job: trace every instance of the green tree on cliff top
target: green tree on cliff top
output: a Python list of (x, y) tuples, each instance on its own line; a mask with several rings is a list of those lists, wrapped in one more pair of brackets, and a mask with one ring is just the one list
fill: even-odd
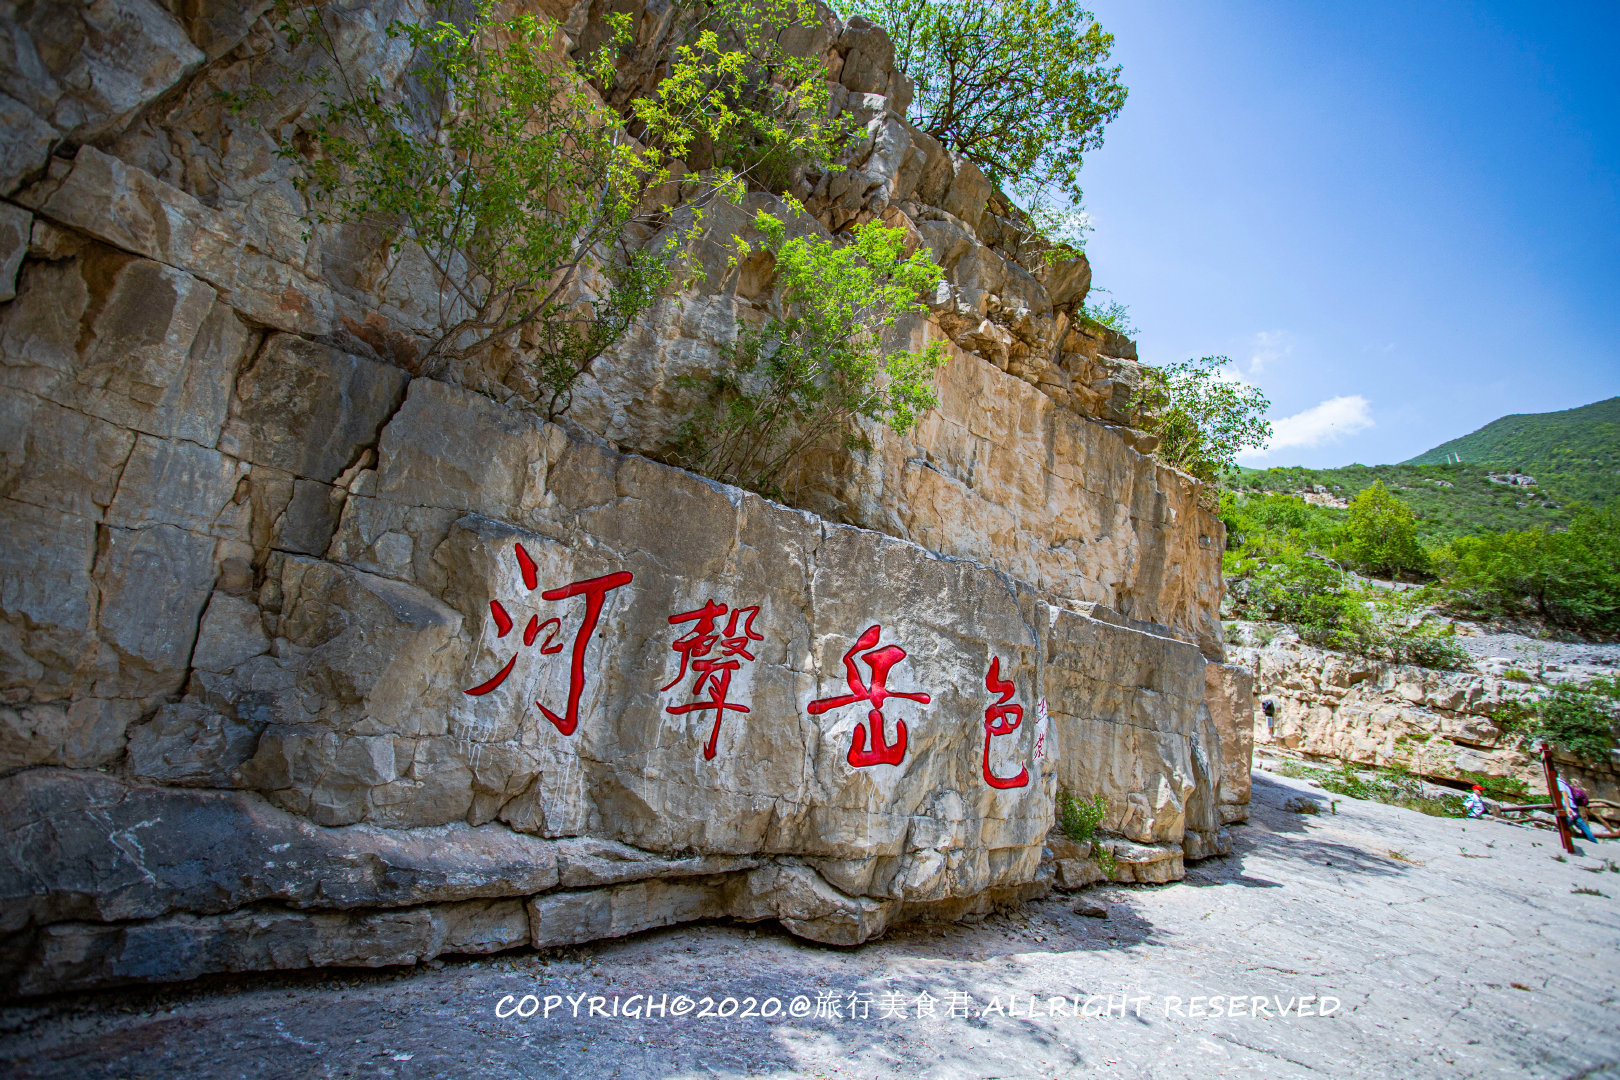
[(1271, 436), (1271, 425), (1264, 417), (1270, 402), (1258, 388), (1227, 376), (1230, 359), (1220, 355), (1159, 367), (1143, 367), (1143, 382), (1132, 403), (1142, 426), (1161, 440), (1154, 454), (1163, 462), (1208, 483), (1233, 466), (1236, 456), (1247, 448), (1264, 448)]
[(1083, 153), (1101, 145), (1103, 128), (1117, 116), (1127, 96), (1119, 65), (1107, 66), (1113, 39), (1088, 12), (1070, 0), (1001, 0), (992, 4), (966, 0), (840, 0), (843, 14), (864, 16), (887, 29), (895, 46), (897, 66), (916, 83), (909, 117), (916, 126), (977, 165), (993, 183), (1029, 192), (1052, 188), (1079, 202), (1079, 174)]

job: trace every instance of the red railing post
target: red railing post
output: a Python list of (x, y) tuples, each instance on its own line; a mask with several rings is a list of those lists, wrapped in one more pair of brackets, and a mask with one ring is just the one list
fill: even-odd
[(1559, 836), (1564, 850), (1571, 855), (1575, 853), (1568, 814), (1558, 786), (1556, 769), (1553, 763), (1551, 747), (1543, 741), (1542, 757), (1549, 796), (1554, 808)]

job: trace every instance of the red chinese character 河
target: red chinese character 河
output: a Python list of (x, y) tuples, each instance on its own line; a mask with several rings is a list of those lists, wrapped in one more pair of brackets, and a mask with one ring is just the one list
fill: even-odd
[[(886, 683), (892, 668), (908, 654), (896, 644), (875, 649), (881, 634), (881, 625), (875, 624), (864, 631), (849, 651), (843, 657), (850, 693), (810, 702), (807, 711), (813, 716), (856, 702), (870, 703), (867, 726), (855, 728), (847, 759), (850, 765), (857, 768), (881, 764), (899, 765), (904, 758), (907, 742), (907, 730), (903, 720), (895, 720), (896, 738), (892, 745), (887, 740), (882, 709), (887, 697), (905, 698), (924, 704), (932, 702), (929, 694), (888, 690)], [(868, 649), (860, 659), (871, 669), (870, 685), (863, 682), (856, 664), (856, 654)]]
[(1015, 692), (1014, 683), (1000, 679), (999, 657), (993, 657), (985, 681), (986, 689), (1000, 697), (985, 710), (985, 736), (983, 754), (983, 777), (992, 788), (1005, 789), (1026, 786), (1029, 780), (1027, 767), (1021, 767), (1017, 776), (1009, 778), (996, 777), (992, 772), (989, 759), (991, 739), (996, 736), (1012, 734), (1022, 723), (1023, 711), (1021, 705), (1007, 704)]
[[(749, 641), (763, 641), (763, 636), (752, 629), (759, 612), (758, 606), (731, 609), (724, 632), (717, 630), (717, 620), (727, 615), (728, 608), (710, 598), (702, 608), (668, 617), (670, 625), (691, 622), (696, 624), (670, 646), (681, 658), (680, 672), (660, 690), (667, 691), (682, 680), (689, 669), (697, 674), (690, 692), (695, 696), (702, 692), (706, 683), (710, 700), (667, 706), (665, 712), (675, 715), (714, 709), (714, 722), (704, 753), (705, 759), (713, 759), (722, 721), (727, 710), (748, 713), (748, 706), (726, 701), (732, 673), (739, 669), (742, 662), (756, 659), (748, 649)], [(719, 655), (711, 655), (717, 643), (721, 649)], [(743, 618), (740, 634), (738, 625), (739, 617)]]
[[(570, 664), (570, 687), (564, 715), (559, 717), (538, 700), (535, 704), (564, 737), (573, 734), (578, 725), (578, 705), (584, 689), (584, 663), (586, 648), (597, 626), (607, 593), (630, 582), (634, 577), (629, 571), (620, 571), (544, 591), (541, 595), (543, 600), (556, 601), (582, 595), (586, 598), (584, 617), (574, 640)], [(548, 631), (539, 651), (546, 655), (555, 654), (563, 649), (561, 620), (555, 617), (542, 622), (534, 614), (525, 628), (522, 641), (525, 647), (533, 646), (542, 631)], [(538, 587), (537, 566), (520, 542), (513, 545), (525, 585), (531, 592)], [(493, 678), (464, 692), (471, 696), (484, 696), (502, 685), (515, 666), (519, 654), (515, 653)], [(497, 637), (504, 639), (513, 627), (512, 619), (498, 600), (492, 600), (490, 606), (498, 631)]]

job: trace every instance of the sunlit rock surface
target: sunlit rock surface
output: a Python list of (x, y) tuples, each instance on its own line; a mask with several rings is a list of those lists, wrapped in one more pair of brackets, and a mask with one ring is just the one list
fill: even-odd
[[(0, 181), (0, 820), (0, 981), (19, 994), (237, 970), (413, 963), (439, 954), (567, 944), (698, 918), (774, 919), (807, 939), (854, 945), (907, 918), (956, 918), (1099, 877), (1097, 858), (1051, 833), (1058, 790), (1108, 800), (1099, 838), (1122, 881), (1171, 881), (1188, 860), (1218, 853), (1247, 800), (1247, 690), (1220, 661), (1220, 527), (1187, 477), (1155, 464), (1130, 408), (1139, 373), (1131, 342), (1072, 320), (1091, 282), (1087, 263), (1026, 258), (1004, 197), (900, 116), (910, 91), (880, 30), (832, 21), (801, 45), (826, 55), (836, 105), (861, 121), (846, 171), (795, 178), (817, 230), (881, 218), (930, 246), (948, 273), (929, 315), (899, 332), (949, 343), (938, 408), (906, 437), (875, 431), (870, 454), (812, 459), (790, 481), (788, 507), (660, 464), (688, 402), (675, 379), (713, 367), (741, 320), (757, 319), (768, 280), (727, 268), (713, 239), (774, 199), (715, 214), (702, 281), (660, 302), (581, 387), (565, 428), (499, 399), (510, 371), (486, 371), (485, 393), (422, 376), (417, 364), (436, 304), (428, 268), (359, 229), (302, 226), (303, 199), (269, 135), (308, 110), (320, 51), (276, 52), (266, 6), (189, 5), (183, 18), (148, 0), (86, 7), (78, 53), (51, 51), (44, 23), (6, 27), (45, 67), (0, 71), (6, 167)], [(392, 84), (409, 57), (383, 28), (426, 9), (383, 1), (347, 7), (335, 42), (345, 62)], [(578, 45), (594, 33), (587, 8), (551, 7)], [(218, 96), (251, 84), (271, 92), (235, 113)]]

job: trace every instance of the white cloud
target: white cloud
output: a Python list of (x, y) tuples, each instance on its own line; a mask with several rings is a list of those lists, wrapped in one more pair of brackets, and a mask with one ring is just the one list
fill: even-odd
[(1253, 350), (1249, 358), (1248, 374), (1251, 378), (1258, 375), (1271, 365), (1291, 355), (1295, 347), (1296, 337), (1289, 331), (1281, 329), (1257, 332), (1254, 336)]
[(1347, 395), (1332, 398), (1296, 414), (1273, 421), (1273, 437), (1264, 451), (1250, 451), (1241, 456), (1252, 460), (1270, 456), (1279, 451), (1292, 448), (1313, 448), (1362, 431), (1375, 425), (1368, 400), (1360, 395)]

